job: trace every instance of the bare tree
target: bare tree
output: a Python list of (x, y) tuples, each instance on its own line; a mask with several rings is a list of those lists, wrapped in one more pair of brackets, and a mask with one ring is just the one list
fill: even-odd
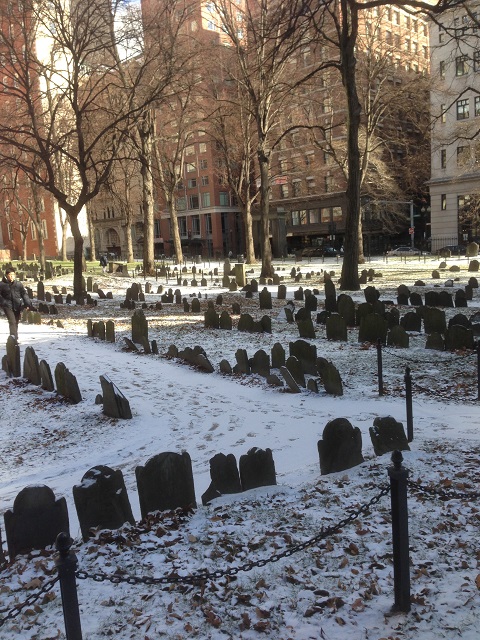
[[(8, 99), (2, 101), (0, 112), (0, 163), (24, 171), (32, 182), (52, 193), (59, 205), (67, 214), (74, 239), (74, 296), (79, 299), (82, 295), (83, 239), (78, 220), (80, 212), (95, 197), (110, 175), (123, 141), (140, 116), (167, 86), (175, 61), (167, 56), (144, 57), (128, 64), (119, 52), (125, 43), (124, 34), (115, 30), (115, 20), (121, 4), (98, 0), (74, 3), (68, 7), (60, 0), (45, 0), (33, 3), (28, 1), (8, 8), (11, 14), (3, 20), (0, 41), (8, 61), (6, 67), (11, 79)], [(64, 161), (73, 165), (75, 187), (65, 184), (63, 177), (56, 170)], [(144, 91), (140, 88), (145, 78), (159, 75), (164, 81), (156, 84), (157, 91)], [(57, 127), (57, 116), (61, 116), (63, 127)], [(123, 81), (126, 67), (129, 75), (128, 83)], [(162, 20), (162, 8), (157, 19)]]

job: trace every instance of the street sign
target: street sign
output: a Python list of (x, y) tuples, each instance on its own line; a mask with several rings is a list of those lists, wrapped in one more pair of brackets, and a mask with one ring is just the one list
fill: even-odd
[(414, 234), (414, 227), (410, 227), (409, 230), (409, 234), (412, 235)]

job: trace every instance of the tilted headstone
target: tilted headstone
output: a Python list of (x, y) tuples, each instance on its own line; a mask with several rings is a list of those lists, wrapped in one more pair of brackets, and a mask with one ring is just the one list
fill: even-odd
[(322, 438), (317, 444), (319, 453), (321, 474), (325, 475), (349, 469), (364, 462), (362, 451), (362, 437), (359, 427), (353, 427), (347, 419), (343, 418), (337, 418), (328, 422), (323, 431)]
[(56, 499), (53, 490), (44, 485), (25, 487), (19, 492), (14, 501), (13, 509), (5, 511), (4, 518), (7, 543), (10, 561), (20, 554), (26, 553), (33, 549), (44, 549), (49, 546), (54, 545), (57, 535), (62, 532), (69, 534), (69, 521), (66, 501), (64, 497)]
[(152, 512), (168, 510), (179, 508), (196, 508), (196, 502), (191, 460), (190, 456), (186, 451), (180, 454), (172, 452), (164, 452), (150, 458), (144, 466), (138, 466), (135, 471), (142, 519)]
[(40, 386), (41, 382), (41, 375), (38, 357), (34, 350), (32, 346), (27, 346), (25, 350), (24, 361), (23, 373), (23, 377), (27, 379), (31, 383), (35, 385)]
[(304, 387), (306, 386), (305, 380), (305, 376), (302, 364), (300, 360), (295, 356), (289, 356), (286, 361), (285, 366), (293, 377), (295, 381), (299, 386)]
[(20, 349), (16, 339), (11, 335), (7, 337), (6, 348), (6, 352), (5, 356), (2, 360), (2, 367), (3, 369), (9, 377), (21, 377)]
[(380, 456), (396, 450), (403, 451), (409, 451), (410, 449), (404, 429), (403, 424), (397, 421), (390, 415), (385, 417), (378, 417), (374, 418), (373, 427), (368, 428), (374, 450), (376, 456)]
[(51, 369), (48, 363), (43, 359), (39, 362), (39, 367), (41, 379), (41, 387), (45, 390), (51, 392), (55, 390), (52, 373), (51, 374)]
[(102, 391), (103, 411), (104, 415), (115, 418), (126, 419), (131, 419), (132, 415), (129, 402), (120, 390), (116, 386), (107, 375), (101, 375), (100, 380)]
[(137, 343), (142, 343), (142, 337), (148, 339), (148, 321), (142, 309), (138, 309), (134, 311), (131, 319), (132, 325), (132, 342)]
[(338, 370), (333, 363), (320, 356), (317, 360), (317, 370), (323, 385), (326, 393), (330, 395), (339, 396), (343, 396), (343, 385), (340, 374)]
[(281, 366), (280, 371), (291, 393), (301, 393), (301, 387), (296, 381), (294, 377), (286, 366)]
[(264, 450), (257, 448), (251, 448), (246, 455), (241, 455), (239, 463), (240, 480), (243, 491), (245, 491), (259, 487), (276, 485), (276, 474), (272, 451), (268, 448)]
[(219, 369), (222, 374), (231, 375), (232, 373), (232, 368), (230, 364), (227, 359), (222, 359), (219, 364)]
[(73, 486), (73, 496), (83, 539), (86, 542), (92, 535), (92, 529), (107, 530), (116, 530), (126, 523), (135, 524), (121, 469), (114, 470), (107, 466), (99, 465), (88, 470), (83, 476), (80, 484)]
[(68, 370), (64, 363), (61, 362), (56, 365), (54, 374), (57, 393), (73, 403), (77, 404), (82, 401), (82, 398), (76, 377)]

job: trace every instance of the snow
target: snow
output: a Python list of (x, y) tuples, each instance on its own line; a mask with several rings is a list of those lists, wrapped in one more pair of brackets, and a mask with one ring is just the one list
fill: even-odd
[[(77, 580), (83, 639), (226, 638), (324, 639), (329, 640), (476, 639), (480, 598), (480, 549), (478, 497), (480, 469), (480, 403), (477, 399), (477, 358), (474, 352), (454, 353), (425, 350), (425, 334), (411, 334), (409, 349), (383, 348), (384, 396), (378, 395), (376, 346), (358, 344), (358, 329), (349, 330), (348, 344), (326, 341), (324, 325), (315, 325), (317, 352), (339, 367), (345, 394), (339, 398), (305, 391), (297, 395), (269, 386), (258, 376), (221, 375), (218, 365), (224, 357), (234, 366), (236, 349), (245, 348), (250, 358), (261, 347), (268, 353), (277, 341), (285, 347), (299, 338), (296, 326), (286, 322), (282, 309), (299, 286), (319, 290), (319, 309), (324, 299), (322, 269), (332, 270), (337, 283), (341, 265), (334, 259), (314, 259), (311, 263), (287, 261), (276, 264), (287, 285), (287, 301), (276, 300), (276, 286), (270, 286), (274, 309), (258, 311), (258, 295), (249, 301), (242, 292), (229, 292), (208, 275), (208, 288), (178, 286), (174, 280), (151, 279), (153, 294), (146, 294), (149, 339), (157, 341), (160, 355), (173, 343), (180, 349), (202, 345), (216, 372), (205, 374), (176, 359), (125, 351), (123, 336), (130, 336), (131, 311), (118, 308), (133, 280), (96, 272), (93, 279), (105, 291), (112, 291), (113, 300), (99, 300), (97, 307), (59, 306), (59, 316), (43, 316), (41, 325), (20, 324), (21, 356), (28, 345), (53, 368), (62, 361), (77, 378), (83, 401), (71, 406), (52, 394), (0, 372), (0, 514), (12, 508), (16, 496), (25, 486), (45, 484), (67, 501), (79, 570), (94, 574), (147, 576), (188, 575), (203, 570), (214, 572), (230, 569), (232, 574), (210, 577), (204, 585), (111, 583), (90, 578)], [(414, 439), (403, 456), (412, 480), (428, 488), (454, 494), (452, 500), (409, 489), (412, 612), (391, 613), (394, 597), (389, 495), (362, 509), (388, 482), (389, 455), (375, 457), (368, 430), (376, 416), (392, 416), (406, 426), (405, 367), (412, 371)], [(98, 464), (122, 470), (136, 524), (114, 532), (102, 532), (83, 544), (71, 491), (87, 470)], [(194, 513), (166, 512), (141, 519), (134, 469), (158, 453), (187, 451), (191, 455), (197, 503)], [(200, 498), (210, 483), (209, 460), (217, 453), (233, 453), (237, 460), (252, 447), (272, 448), (278, 484), (220, 498), (204, 508)], [(384, 300), (396, 300), (396, 287), (401, 283), (422, 293), (455, 277), (453, 291), (469, 282), (467, 258), (450, 259), (440, 280), (431, 280), (439, 260), (432, 258), (368, 262), (376, 274), (372, 282)], [(0, 620), (56, 575), (53, 549), (21, 556), (0, 569)], [(0, 626), (0, 639), (39, 640), (65, 637), (59, 589), (58, 585)], [(346, 471), (321, 477), (317, 444), (328, 421), (342, 416), (361, 429), (365, 463)], [(225, 310), (236, 300), (257, 319), (266, 314), (272, 317), (272, 334), (249, 334), (233, 331), (204, 329), (205, 295), (214, 300), (221, 292)], [(106, 418), (94, 400), (101, 391), (99, 375), (107, 375), (130, 401), (132, 420)], [(156, 292), (159, 285), (180, 289), (185, 297), (201, 292), (202, 314), (184, 313), (183, 306), (164, 304), (160, 311), (150, 308), (161, 297)], [(86, 319), (115, 319), (116, 344), (87, 338)], [(359, 516), (323, 540), (320, 529), (333, 526), (360, 508)], [(447, 309), (447, 316), (478, 311), (480, 297), (476, 289), (468, 309)], [(298, 284), (289, 279), (292, 265), (300, 268), (304, 276)], [(307, 547), (283, 558), (285, 549), (313, 540)], [(71, 275), (44, 284), (66, 286), (71, 290)], [(6, 342), (7, 322), (0, 316), (0, 345)], [(358, 301), (364, 301), (363, 291), (351, 294)], [(460, 265), (460, 272), (449, 272), (452, 263)], [(412, 287), (420, 277), (427, 286)], [(205, 264), (207, 274), (218, 264)]]

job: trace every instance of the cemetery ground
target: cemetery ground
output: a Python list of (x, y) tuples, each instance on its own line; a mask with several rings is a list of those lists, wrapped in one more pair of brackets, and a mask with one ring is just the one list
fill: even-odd
[[(77, 579), (83, 638), (89, 640), (111, 637), (117, 640), (198, 639), (353, 640), (477, 640), (480, 598), (480, 402), (478, 396), (476, 351), (437, 351), (425, 348), (425, 332), (411, 332), (409, 348), (383, 347), (384, 396), (378, 394), (376, 345), (358, 342), (358, 327), (349, 329), (347, 342), (328, 341), (323, 324), (315, 324), (317, 354), (336, 365), (343, 381), (343, 396), (268, 386), (260, 375), (221, 374), (218, 363), (225, 358), (234, 366), (236, 350), (245, 348), (249, 357), (280, 342), (288, 353), (289, 343), (299, 339), (297, 324), (286, 322), (283, 308), (298, 287), (318, 289), (319, 312), (324, 304), (323, 270), (333, 271), (337, 284), (341, 265), (334, 259), (307, 262), (286, 261), (275, 265), (287, 288), (287, 300), (276, 300), (277, 285), (269, 285), (273, 309), (259, 311), (258, 296), (222, 287), (222, 278), (207, 275), (216, 265), (204, 265), (208, 286), (179, 286), (175, 278), (150, 279), (153, 293), (145, 295), (150, 340), (156, 340), (159, 356), (125, 350), (124, 336), (131, 337), (131, 310), (119, 308), (129, 285), (145, 281), (95, 273), (92, 279), (113, 298), (98, 300), (97, 306), (57, 305), (58, 316), (42, 315), (42, 324), (20, 324), (19, 336), (21, 359), (28, 345), (53, 368), (62, 361), (77, 378), (83, 400), (72, 405), (57, 395), (0, 372), (0, 526), (6, 552), (3, 516), (24, 486), (46, 485), (66, 500), (79, 571), (122, 581)], [(406, 426), (405, 373), (407, 365), (412, 375), (414, 437), (403, 457), (412, 481), (423, 488), (408, 487), (412, 611), (394, 614), (390, 497), (376, 499), (388, 483), (389, 454), (376, 457), (368, 431), (377, 416), (392, 416)], [(115, 531), (103, 531), (83, 543), (71, 490), (95, 464), (122, 470), (136, 523)], [(134, 469), (158, 453), (187, 451), (191, 455), (197, 505), (195, 510), (156, 513), (141, 519)], [(210, 484), (209, 460), (217, 453), (233, 453), (237, 460), (253, 447), (272, 450), (278, 484), (221, 497), (203, 507), (201, 497)], [(400, 283), (422, 294), (454, 278), (452, 293), (471, 278), (466, 258), (449, 258), (439, 280), (431, 277), (440, 260), (429, 258), (368, 262), (376, 274), (369, 284), (377, 288), (383, 301), (396, 301)], [(0, 568), (0, 620), (55, 576), (54, 549), (19, 556)], [(0, 639), (43, 640), (65, 637), (58, 583), (0, 626)], [(327, 422), (342, 416), (361, 430), (364, 463), (345, 471), (321, 476), (317, 446)], [(208, 299), (230, 312), (234, 302), (257, 319), (267, 314), (271, 319), (272, 333), (239, 333), (235, 314), (231, 331), (205, 328), (203, 316)], [(132, 420), (109, 419), (94, 400), (101, 391), (99, 376), (107, 374), (130, 402)], [(201, 345), (215, 369), (210, 375), (165, 354), (172, 344), (181, 349)], [(151, 585), (147, 580), (120, 580), (127, 577), (187, 576), (202, 569), (220, 573), (200, 585), (179, 584)], [(157, 310), (158, 286), (180, 290), (183, 298), (201, 294), (201, 313), (185, 312), (183, 305), (165, 303)], [(115, 344), (87, 337), (87, 319), (115, 321)], [(447, 319), (460, 311), (469, 316), (480, 310), (480, 291), (475, 289), (466, 309), (446, 308)], [(54, 285), (71, 289), (71, 275), (44, 282), (46, 291)], [(321, 527), (333, 527), (347, 517), (348, 522), (323, 540)], [(7, 342), (7, 322), (0, 317), (0, 345)], [(292, 266), (301, 270), (302, 279), (296, 282), (290, 277)], [(358, 303), (366, 300), (362, 291), (350, 294)], [(306, 547), (289, 554), (289, 550), (310, 541)], [(426, 286), (413, 287), (420, 278)], [(413, 308), (401, 306), (401, 315)]]

